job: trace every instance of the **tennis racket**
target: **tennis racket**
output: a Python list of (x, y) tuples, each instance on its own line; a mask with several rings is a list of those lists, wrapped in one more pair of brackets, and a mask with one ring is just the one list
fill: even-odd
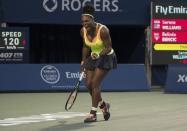
[(82, 72), (81, 73), (79, 79), (74, 88), (73, 91), (72, 90), (69, 96), (65, 105), (65, 109), (66, 111), (70, 110), (74, 103), (77, 97), (78, 91), (79, 91), (79, 87), (84, 75), (84, 71)]

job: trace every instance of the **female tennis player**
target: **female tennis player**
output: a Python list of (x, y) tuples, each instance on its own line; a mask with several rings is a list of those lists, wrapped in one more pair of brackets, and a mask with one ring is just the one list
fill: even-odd
[(84, 121), (85, 123), (88, 122), (94, 122), (98, 119), (96, 115), (98, 106), (99, 106), (103, 113), (104, 119), (107, 120), (110, 118), (110, 114), (109, 109), (110, 105), (102, 99), (101, 94), (100, 83), (101, 85), (102, 81), (109, 71), (117, 67), (117, 61), (115, 53), (113, 49), (112, 48), (112, 44), (110, 35), (109, 30), (105, 25), (95, 22), (93, 14), (94, 12), (94, 7), (90, 4), (88, 4), (83, 7), (83, 12), (81, 17), (82, 25), (81, 31), (81, 35), (83, 39), (82, 58), (81, 65), (86, 71), (85, 70), (86, 76), (86, 86), (88, 89), (91, 96), (92, 101), (92, 105), (91, 110), (89, 114)]

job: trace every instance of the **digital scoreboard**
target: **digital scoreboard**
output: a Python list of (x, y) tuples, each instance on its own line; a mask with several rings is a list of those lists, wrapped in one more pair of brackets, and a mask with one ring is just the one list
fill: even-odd
[(0, 28), (0, 62), (1, 64), (12, 63), (28, 63), (29, 61), (29, 29), (24, 27), (8, 27), (6, 28)]
[(151, 64), (154, 65), (177, 64), (187, 64), (187, 3), (171, 3), (163, 2), (165, 3), (156, 2), (152, 2), (151, 5), (151, 36), (151, 51), (152, 49)]

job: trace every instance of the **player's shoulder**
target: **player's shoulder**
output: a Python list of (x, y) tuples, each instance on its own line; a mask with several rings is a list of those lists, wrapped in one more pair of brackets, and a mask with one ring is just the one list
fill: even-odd
[(96, 23), (100, 26), (98, 27), (105, 28), (109, 28), (107, 26), (101, 23)]
[(108, 27), (106, 25), (99, 23), (98, 23), (100, 30), (101, 33), (108, 33), (109, 31)]

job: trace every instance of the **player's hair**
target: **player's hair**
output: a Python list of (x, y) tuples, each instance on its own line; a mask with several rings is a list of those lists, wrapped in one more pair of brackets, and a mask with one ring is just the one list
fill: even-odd
[(89, 3), (87, 4), (83, 7), (83, 11), (82, 15), (86, 15), (91, 17), (94, 18), (94, 12), (95, 10), (93, 5)]

